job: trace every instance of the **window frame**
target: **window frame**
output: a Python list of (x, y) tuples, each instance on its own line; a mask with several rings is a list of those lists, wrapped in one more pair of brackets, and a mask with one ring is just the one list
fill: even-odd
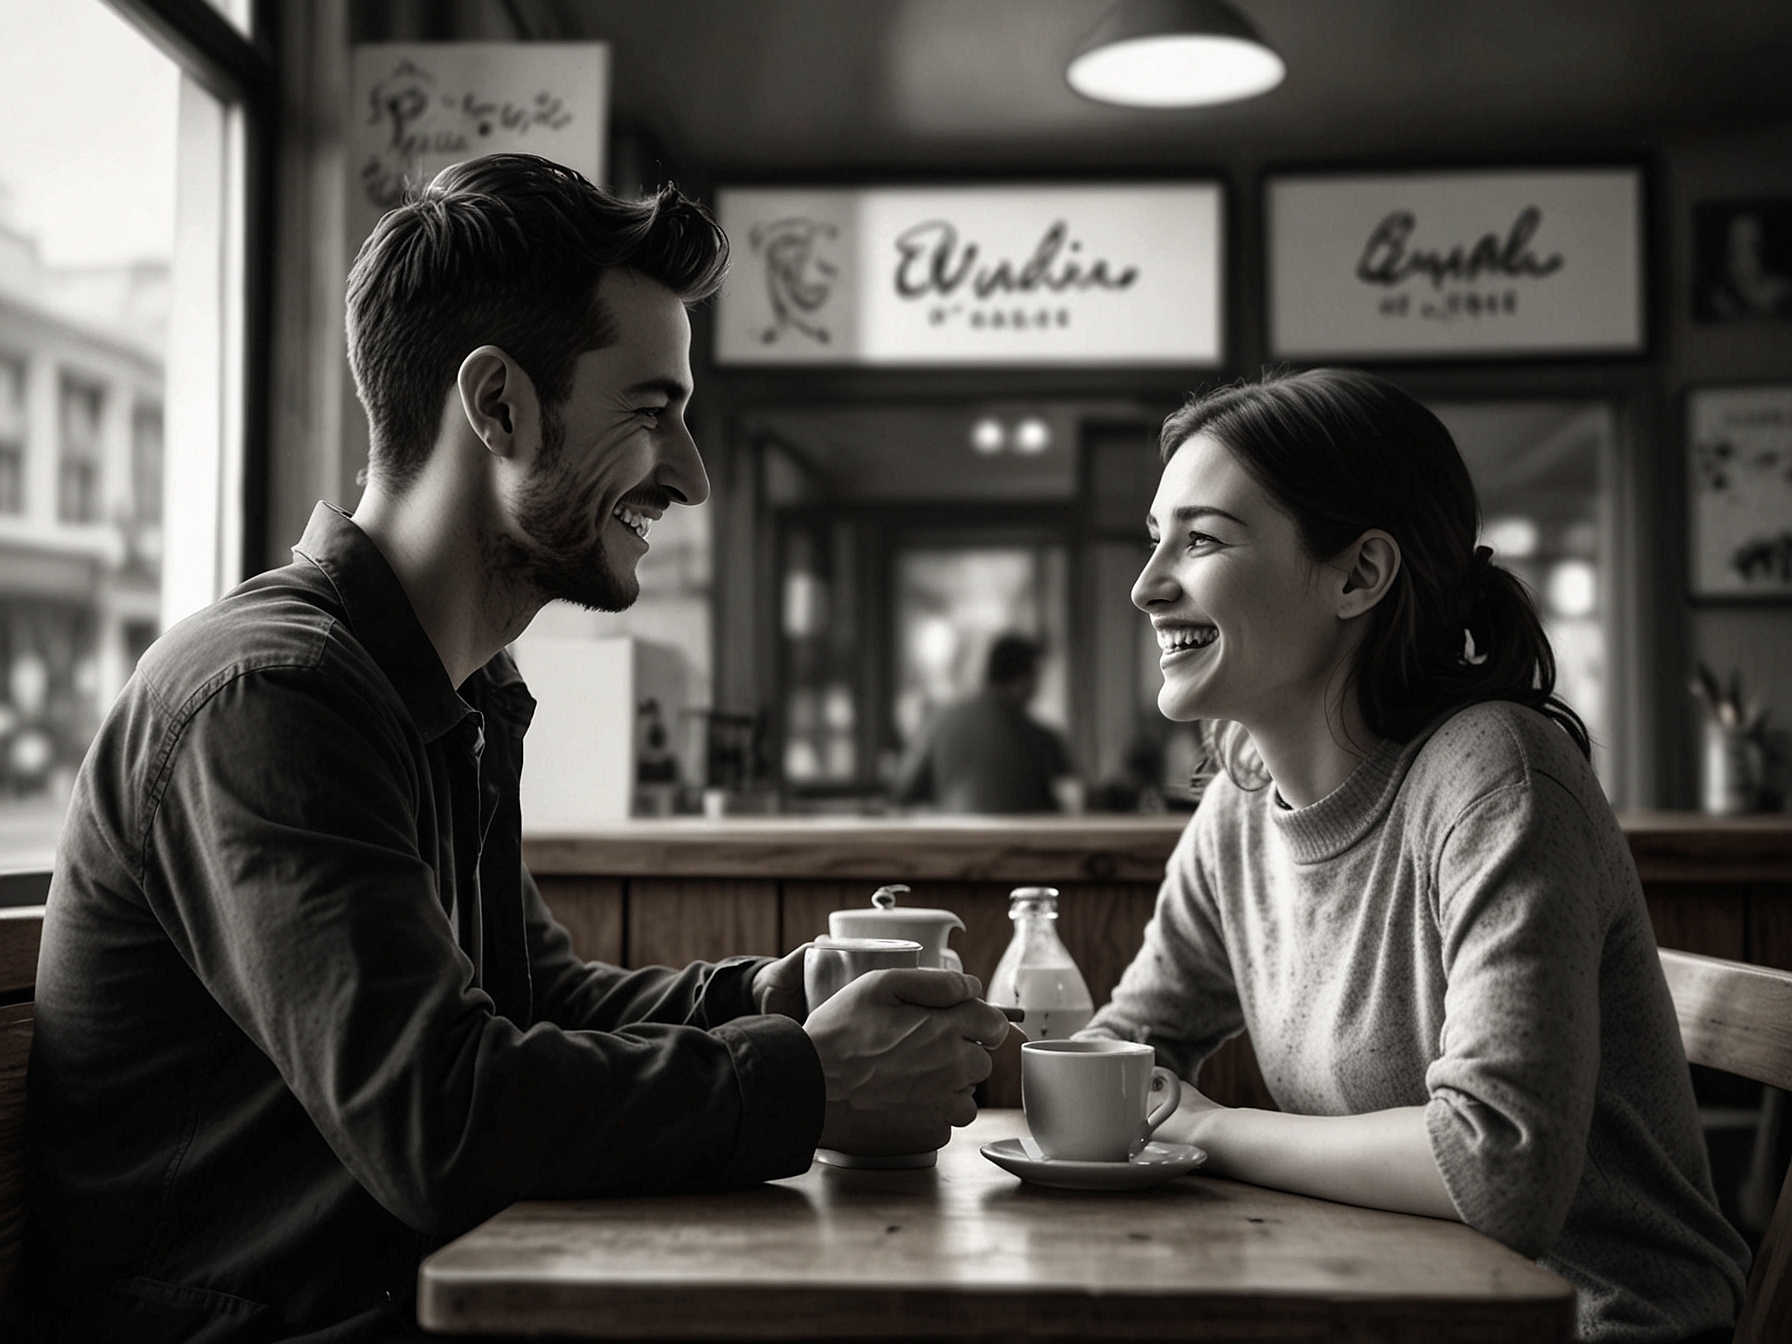
[(233, 375), (241, 380), (241, 441), (232, 446), (240, 461), (240, 540), (234, 564), (238, 581), (262, 570), (268, 542), (271, 429), (273, 233), (280, 103), (273, 0), (253, 0), (250, 35), (246, 36), (207, 0), (105, 0), (211, 94), (243, 118), (243, 186), (242, 353)]

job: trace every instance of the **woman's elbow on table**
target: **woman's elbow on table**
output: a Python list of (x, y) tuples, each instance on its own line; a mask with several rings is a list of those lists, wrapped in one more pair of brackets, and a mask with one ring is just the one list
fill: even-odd
[(1426, 1125), (1436, 1166), (1463, 1221), (1533, 1260), (1547, 1254), (1560, 1238), (1578, 1184), (1584, 1159), (1584, 1134), (1578, 1143), (1549, 1125), (1527, 1124), (1476, 1099), (1459, 1093), (1437, 1092), (1426, 1109)]

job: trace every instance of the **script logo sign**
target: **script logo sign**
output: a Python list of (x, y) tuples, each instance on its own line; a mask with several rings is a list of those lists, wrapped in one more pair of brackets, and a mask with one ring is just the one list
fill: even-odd
[(1057, 219), (1046, 228), (1024, 262), (1007, 258), (985, 260), (981, 243), (961, 240), (960, 229), (947, 219), (928, 219), (908, 227), (893, 239), (898, 258), (892, 278), (896, 295), (906, 301), (932, 299), (927, 320), (936, 327), (963, 317), (973, 329), (1038, 329), (1070, 326), (1073, 311), (1062, 303), (1047, 302), (1052, 296), (1095, 289), (1121, 293), (1133, 287), (1141, 274), (1137, 265), (1118, 266), (1106, 259), (1084, 257), (1082, 242), (1072, 237), (1066, 220)]
[(1542, 220), (1542, 212), (1534, 205), (1522, 209), (1503, 240), (1493, 230), (1484, 234), (1469, 248), (1459, 244), (1447, 250), (1417, 248), (1409, 244), (1417, 223), (1414, 212), (1399, 209), (1387, 215), (1371, 233), (1355, 271), (1363, 283), (1395, 286), (1417, 274), (1430, 279), (1434, 287), (1441, 289), (1447, 279), (1473, 282), (1483, 276), (1546, 277), (1562, 269), (1565, 259), (1558, 253), (1540, 259), (1529, 248)]
[(1356, 278), (1362, 283), (1393, 290), (1416, 278), (1430, 281), (1433, 297), (1414, 302), (1410, 292), (1391, 293), (1378, 302), (1383, 318), (1417, 317), (1435, 322), (1510, 317), (1518, 313), (1520, 293), (1515, 281), (1545, 279), (1564, 269), (1566, 259), (1557, 251), (1541, 257), (1531, 246), (1544, 218), (1536, 205), (1523, 207), (1503, 237), (1491, 229), (1467, 246), (1460, 243), (1447, 248), (1417, 246), (1413, 241), (1418, 219), (1414, 211), (1403, 209), (1390, 212), (1373, 228), (1355, 267)]

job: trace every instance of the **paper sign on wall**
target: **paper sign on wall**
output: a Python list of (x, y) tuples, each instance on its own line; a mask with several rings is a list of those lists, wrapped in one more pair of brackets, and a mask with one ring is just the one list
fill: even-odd
[(733, 267), (717, 308), (717, 361), (732, 364), (964, 365), (1215, 364), (1221, 358), (1221, 196), (1213, 184), (845, 189), (726, 189), (718, 193), (718, 214), (733, 247)]
[(1278, 358), (1454, 358), (1639, 352), (1644, 347), (1641, 174), (1634, 167), (1584, 170), (1289, 176), (1271, 179), (1266, 196), (1271, 354)]
[(409, 43), (360, 45), (353, 52), (353, 100), (350, 121), (350, 244), (356, 247), (382, 213), (401, 202), (407, 185), (427, 181), (449, 164), (497, 152), (530, 152), (571, 167), (595, 183), (603, 183), (610, 53), (606, 43)]
[(1792, 597), (1792, 384), (1768, 385), (1695, 389), (1688, 399), (1689, 545), (1692, 595), (1699, 597)]

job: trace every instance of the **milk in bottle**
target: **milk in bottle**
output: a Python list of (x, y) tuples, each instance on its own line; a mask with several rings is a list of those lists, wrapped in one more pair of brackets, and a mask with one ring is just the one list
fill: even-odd
[(1018, 1025), (1028, 1040), (1063, 1039), (1084, 1027), (1091, 1018), (1094, 1005), (1084, 980), (1056, 931), (1058, 890), (1048, 887), (1023, 887), (1011, 891), (1010, 917), (1014, 924), (1014, 936), (996, 969), (987, 992), (987, 1001), (998, 1006), (1019, 1006), (1025, 1014)]

